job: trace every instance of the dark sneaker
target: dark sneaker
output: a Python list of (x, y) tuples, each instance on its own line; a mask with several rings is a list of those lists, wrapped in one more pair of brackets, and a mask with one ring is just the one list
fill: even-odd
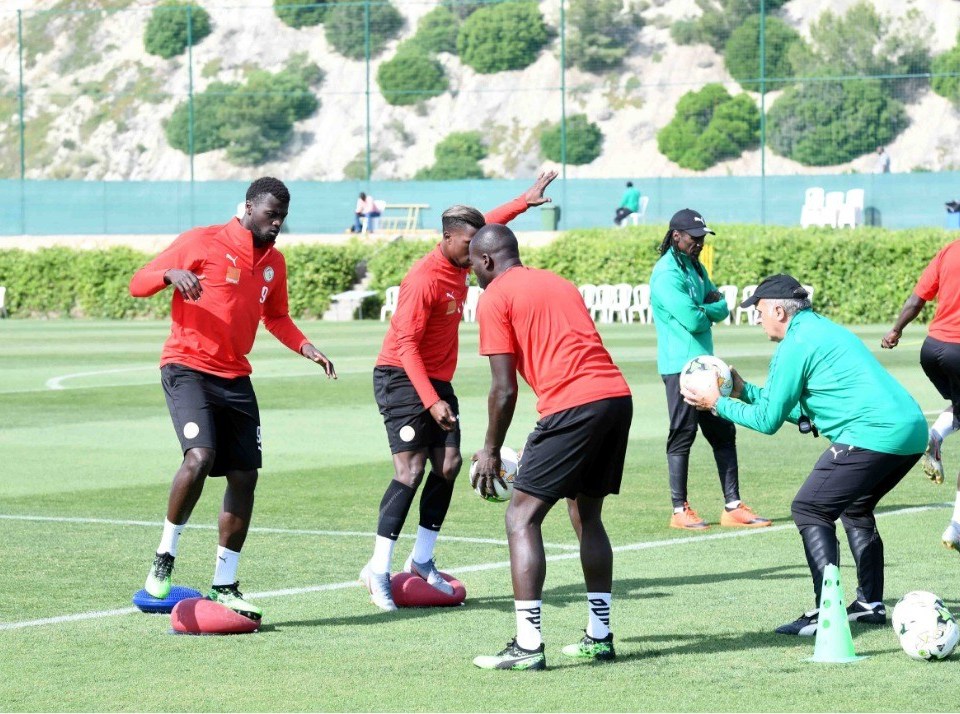
[(876, 625), (883, 625), (887, 622), (885, 606), (882, 603), (874, 608), (858, 600), (854, 600), (846, 609), (848, 620), (852, 622), (857, 622)]
[(169, 594), (171, 590), (171, 576), (174, 565), (175, 557), (168, 553), (157, 553), (153, 565), (148, 574), (144, 587), (147, 593), (156, 598), (161, 599), (166, 598)]
[(508, 643), (507, 647), (494, 656), (478, 656), (473, 661), (474, 665), (483, 669), (533, 670), (546, 670), (546, 665), (543, 642), (537, 650), (527, 650), (518, 646), (515, 639)]
[(812, 636), (816, 634), (818, 622), (818, 609), (816, 609), (805, 613), (795, 621), (782, 625), (775, 630), (776, 633), (781, 634), (799, 636)]
[(213, 585), (207, 599), (215, 601), (231, 609), (244, 616), (254, 620), (260, 620), (262, 617), (262, 609), (254, 604), (244, 599), (243, 595), (239, 590), (239, 581), (229, 585)]
[(562, 653), (569, 657), (577, 659), (603, 661), (610, 661), (615, 659), (616, 655), (613, 643), (613, 635), (611, 631), (604, 639), (595, 639), (586, 634), (580, 642), (562, 648)]
[(415, 562), (412, 556), (405, 563), (404, 570), (419, 577), (424, 580), (433, 587), (444, 594), (452, 596), (454, 593), (454, 589), (443, 577), (437, 568), (434, 559), (430, 559), (423, 563)]

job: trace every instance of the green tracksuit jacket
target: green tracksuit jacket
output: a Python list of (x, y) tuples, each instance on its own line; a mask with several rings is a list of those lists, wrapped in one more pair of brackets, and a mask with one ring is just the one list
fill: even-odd
[(651, 300), (657, 337), (658, 370), (660, 374), (678, 374), (687, 361), (694, 357), (713, 354), (712, 324), (726, 318), (729, 313), (725, 300), (704, 304), (704, 295), (717, 289), (701, 265), (704, 277), (701, 278), (689, 257), (673, 248), (665, 253), (656, 263), (651, 276)]
[(918, 404), (900, 383), (888, 373), (856, 335), (811, 310), (803, 310), (793, 317), (771, 360), (765, 387), (746, 384), (740, 401), (722, 396), (715, 406), (719, 415), (737, 424), (768, 434), (775, 433), (785, 421), (796, 423), (802, 411), (830, 441), (880, 452), (902, 455), (922, 453), (929, 437), (926, 420)]

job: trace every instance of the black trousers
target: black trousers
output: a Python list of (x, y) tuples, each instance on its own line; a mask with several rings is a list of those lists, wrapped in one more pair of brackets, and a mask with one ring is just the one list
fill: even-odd
[(960, 428), (960, 344), (941, 341), (928, 336), (923, 343), (920, 354), (920, 363), (925, 373), (943, 398), (951, 402), (954, 414), (954, 429)]
[(679, 373), (660, 375), (665, 385), (670, 424), (666, 448), (671, 497), (674, 508), (682, 507), (687, 498), (689, 455), (699, 427), (713, 450), (725, 503), (740, 499), (736, 445), (736, 432), (734, 424), (708, 411), (700, 411), (685, 403), (679, 389)]
[(920, 458), (921, 454), (899, 455), (868, 450), (843, 444), (833, 444), (821, 456), (793, 500), (791, 513), (800, 532), (812, 578), (817, 606), (819, 606), (824, 569), (830, 564), (839, 565), (839, 545), (836, 538), (835, 521), (839, 518), (844, 526), (857, 569), (858, 584), (857, 597), (864, 602), (883, 601), (884, 567), (883, 544), (876, 526), (874, 511), (879, 501), (898, 484)]

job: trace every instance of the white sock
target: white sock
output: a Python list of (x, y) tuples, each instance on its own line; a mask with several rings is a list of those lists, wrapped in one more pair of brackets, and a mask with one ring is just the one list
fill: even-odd
[(185, 524), (178, 525), (172, 523), (165, 519), (161, 541), (157, 549), (157, 553), (168, 553), (176, 558), (179, 539), (185, 527)]
[(735, 501), (728, 502), (725, 504), (727, 509), (733, 510), (734, 509), (740, 506), (742, 502), (741, 500), (733, 500)]
[(222, 546), (218, 546), (217, 551), (217, 560), (212, 584), (215, 586), (222, 585), (231, 585), (237, 581), (236, 575), (240, 556), (240, 552), (230, 550)]
[(952, 521), (960, 523), (960, 491), (958, 491), (955, 500), (954, 508), (952, 517)]
[(378, 535), (376, 535), (374, 552), (369, 562), (369, 566), (372, 572), (378, 574), (389, 573), (391, 568), (392, 555), (397, 541)]
[(609, 634), (610, 630), (609, 626), (611, 605), (611, 593), (590, 592), (587, 594), (589, 618), (586, 634), (593, 639), (603, 639)]
[(542, 643), (541, 626), (541, 620), (542, 600), (533, 600), (527, 601), (515, 600), (515, 609), (517, 624), (517, 644), (522, 648), (528, 650), (538, 649)]
[(940, 413), (930, 430), (936, 433), (942, 441), (949, 435), (955, 431), (954, 426), (954, 417), (953, 410), (950, 409)]
[(674, 509), (674, 514), (681, 513), (684, 511), (684, 507), (682, 506), (680, 507), (675, 507)]
[(413, 560), (419, 563), (424, 563), (433, 558), (435, 545), (439, 532), (418, 526), (417, 534), (413, 552)]

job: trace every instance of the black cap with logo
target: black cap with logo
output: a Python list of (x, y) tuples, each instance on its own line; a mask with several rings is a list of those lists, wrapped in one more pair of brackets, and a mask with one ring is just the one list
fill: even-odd
[(757, 304), (760, 299), (806, 299), (808, 294), (799, 281), (787, 274), (777, 274), (765, 278), (757, 287), (753, 295), (740, 304), (740, 308), (746, 308)]
[(714, 235), (716, 233), (708, 228), (701, 214), (691, 209), (687, 208), (681, 210), (674, 214), (670, 221), (669, 230), (676, 230), (684, 232), (695, 238), (703, 237), (708, 233)]

